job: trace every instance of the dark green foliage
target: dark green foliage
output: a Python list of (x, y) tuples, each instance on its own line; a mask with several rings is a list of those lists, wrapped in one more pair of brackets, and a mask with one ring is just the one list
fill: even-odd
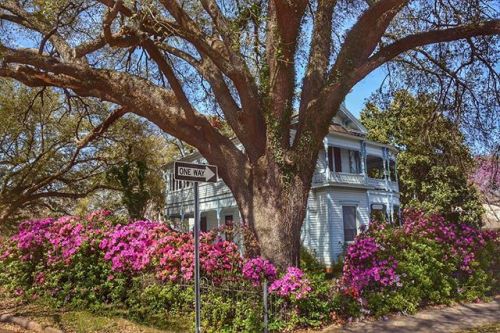
[(145, 161), (131, 159), (127, 157), (127, 160), (120, 165), (112, 167), (107, 173), (107, 177), (111, 182), (115, 182), (120, 186), (123, 204), (127, 209), (130, 218), (135, 219), (143, 219), (146, 206), (151, 197), (146, 184), (149, 169)]
[(309, 272), (322, 273), (324, 272), (326, 268), (325, 265), (320, 262), (315, 255), (315, 253), (313, 253), (308, 249), (304, 247), (301, 247), (300, 251), (300, 266), (305, 272)]
[(412, 96), (408, 91), (400, 91), (395, 94), (393, 101), (388, 108), (382, 109), (371, 103), (367, 104), (361, 115), (361, 120), (368, 130), (368, 139), (394, 145), (401, 150), (397, 158), (397, 165), (401, 194), (401, 203), (405, 206), (424, 210), (428, 212), (438, 212), (445, 215), (452, 220), (459, 216), (460, 220), (472, 223), (480, 223), (483, 210), (477, 191), (468, 181), (468, 176), (474, 165), (473, 157), (458, 126), (444, 115), (438, 112), (437, 105), (431, 96), (425, 95)]

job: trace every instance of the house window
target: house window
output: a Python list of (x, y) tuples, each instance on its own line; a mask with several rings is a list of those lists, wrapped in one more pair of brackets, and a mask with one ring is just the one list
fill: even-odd
[[(328, 168), (332, 171), (338, 172), (342, 172), (342, 157), (341, 148), (337, 147), (328, 147)], [(353, 150), (353, 153), (357, 153), (357, 161), (358, 160), (357, 164), (360, 165), (359, 162), (359, 152), (354, 152)], [(353, 162), (353, 165), (357, 163)]]
[(344, 242), (350, 242), (354, 241), (355, 238), (357, 233), (356, 216), (356, 211), (357, 207), (355, 206), (342, 206), (343, 214), (343, 220), (344, 238)]
[(358, 151), (349, 150), (349, 159), (350, 173), (354, 173), (357, 174), (361, 173), (361, 167), (360, 156), (360, 152)]
[(233, 240), (233, 228), (234, 224), (233, 215), (226, 215), (225, 218), (225, 224), (226, 228), (225, 237), (226, 240), (231, 241)]
[(203, 215), (200, 219), (200, 231), (202, 232), (206, 232), (208, 231), (207, 218), (204, 216)]

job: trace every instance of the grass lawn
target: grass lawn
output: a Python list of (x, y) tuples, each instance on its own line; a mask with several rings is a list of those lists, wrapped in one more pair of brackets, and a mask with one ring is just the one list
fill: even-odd
[(462, 331), (456, 332), (454, 333), (500, 333), (500, 320), (499, 322), (490, 324), (488, 324)]
[[(64, 310), (55, 308), (44, 302), (38, 301), (28, 304), (21, 304), (14, 299), (6, 297), (0, 290), (0, 314), (13, 313), (17, 316), (28, 318), (44, 326), (49, 326), (60, 329), (68, 333), (123, 333), (127, 332), (142, 333), (164, 333), (185, 332), (190, 330), (192, 326), (190, 318), (178, 319), (174, 321), (169, 321), (165, 317), (165, 327), (169, 327), (169, 330), (161, 330), (138, 324), (134, 322), (120, 317), (109, 314), (96, 314), (86, 311)], [(0, 333), (3, 329), (13, 329), (13, 325), (0, 323)], [(17, 330), (13, 332), (28, 332), (23, 330)]]

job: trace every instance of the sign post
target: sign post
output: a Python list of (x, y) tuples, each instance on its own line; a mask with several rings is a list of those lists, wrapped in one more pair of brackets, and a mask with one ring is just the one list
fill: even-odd
[(195, 293), (195, 332), (200, 333), (201, 325), (201, 303), (200, 280), (200, 264), (199, 247), (200, 225), (199, 200), (198, 182), (194, 182), (194, 210), (195, 220), (193, 233), (194, 239), (194, 251), (195, 277), (194, 281)]
[(199, 194), (198, 182), (208, 182), (215, 183), (218, 179), (216, 166), (181, 162), (174, 162), (174, 179), (194, 182), (194, 220), (195, 220), (193, 233), (194, 239), (194, 273), (195, 295), (195, 333), (201, 333), (201, 304), (200, 281), (200, 256), (199, 249), (200, 227)]

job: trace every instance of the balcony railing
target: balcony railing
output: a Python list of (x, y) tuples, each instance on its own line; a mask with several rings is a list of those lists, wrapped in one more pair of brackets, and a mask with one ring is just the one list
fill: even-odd
[(343, 173), (340, 172), (330, 173), (330, 180), (334, 182), (341, 183), (360, 185), (364, 185), (365, 184), (365, 180), (364, 175), (361, 174)]
[(358, 174), (337, 172), (331, 172), (329, 173), (318, 173), (314, 174), (313, 179), (313, 185), (319, 185), (323, 184), (334, 183), (352, 185), (357, 185), (361, 186), (372, 187), (376, 189), (399, 191), (399, 188), (397, 182), (385, 180), (386, 179), (377, 179), (366, 177), (362, 174)]

